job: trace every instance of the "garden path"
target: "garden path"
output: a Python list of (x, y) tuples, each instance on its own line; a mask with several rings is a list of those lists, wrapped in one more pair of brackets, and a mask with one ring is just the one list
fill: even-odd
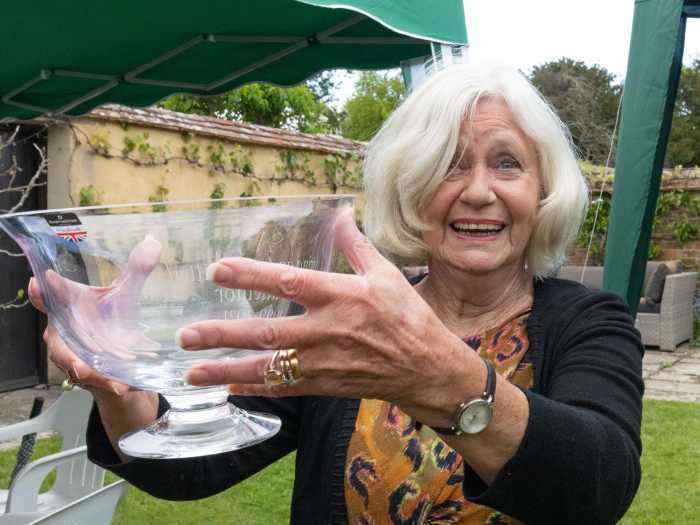
[(700, 348), (691, 347), (689, 343), (683, 343), (673, 352), (665, 352), (648, 349), (643, 360), (643, 376), (645, 383), (645, 397), (654, 399), (700, 403)]

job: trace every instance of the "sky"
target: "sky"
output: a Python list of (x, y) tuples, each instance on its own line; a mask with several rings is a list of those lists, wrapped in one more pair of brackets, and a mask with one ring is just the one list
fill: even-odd
[[(623, 81), (626, 69), (635, 0), (464, 0), (467, 31), (470, 45), (470, 62), (488, 59), (500, 60), (528, 73), (533, 66), (564, 57), (580, 60), (590, 65), (597, 63), (616, 75), (618, 82)], [(700, 56), (700, 19), (689, 19), (687, 29), (684, 63), (689, 64), (694, 57)], [(337, 95), (343, 101), (352, 95), (354, 75), (344, 79)]]

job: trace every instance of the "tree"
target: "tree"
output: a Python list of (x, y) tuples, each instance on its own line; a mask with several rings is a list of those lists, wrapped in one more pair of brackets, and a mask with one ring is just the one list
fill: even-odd
[(342, 130), (342, 124), (347, 118), (347, 112), (342, 108), (336, 108), (332, 105), (336, 102), (336, 92), (339, 87), (339, 81), (342, 76), (348, 76), (345, 70), (321, 71), (307, 80), (307, 84), (316, 102), (325, 105), (325, 110), (324, 115), (327, 119), (326, 125), (327, 131), (333, 134), (341, 134)]
[(669, 163), (673, 165), (694, 166), (700, 165), (700, 59), (695, 58), (691, 66), (682, 68), (679, 87), (676, 100), (666, 157)]
[[(585, 159), (595, 164), (605, 164), (609, 154), (622, 87), (614, 82), (615, 76), (599, 65), (588, 66), (583, 62), (565, 58), (533, 67), (530, 79), (552, 105), (560, 118), (569, 127), (575, 144), (579, 149)], [(610, 160), (614, 164), (614, 150)]]
[[(0, 214), (17, 212), (21, 210), (32, 191), (36, 188), (47, 184), (42, 178), (46, 173), (48, 162), (45, 152), (35, 144), (36, 149), (41, 159), (36, 171), (24, 185), (18, 185), (17, 180), (21, 170), (14, 155), (7, 166), (0, 166), (0, 195), (11, 197), (4, 201), (9, 203), (9, 209), (0, 209)], [(19, 289), (13, 298), (0, 298), (0, 311), (15, 308), (22, 308), (29, 303), (24, 289)], [(20, 131), (18, 126), (13, 133), (5, 136), (0, 136), (0, 151), (11, 146)], [(12, 252), (0, 249), (0, 257), (13, 257), (26, 258), (22, 252)], [(0, 260), (0, 267), (5, 266)]]
[(250, 84), (224, 94), (212, 97), (199, 97), (191, 95), (175, 95), (161, 102), (157, 107), (185, 113), (190, 113), (286, 129), (293, 129), (301, 132), (318, 133), (326, 131), (326, 125), (318, 118), (328, 112), (325, 103), (316, 100), (308, 85), (304, 84), (293, 88), (282, 88), (264, 84)]
[(342, 124), (343, 137), (359, 140), (369, 140), (385, 121), (405, 95), (405, 89), (401, 75), (390, 72), (382, 73), (371, 71), (363, 71), (354, 85), (354, 95), (346, 101), (345, 108), (349, 118)]

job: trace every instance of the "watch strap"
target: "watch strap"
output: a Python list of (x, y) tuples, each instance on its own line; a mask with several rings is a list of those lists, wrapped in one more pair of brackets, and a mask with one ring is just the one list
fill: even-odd
[[(495, 396), (495, 392), (497, 380), (497, 373), (491, 363), (482, 357), (487, 369), (487, 378), (484, 392), (482, 399), (489, 403), (493, 403)], [(460, 435), (464, 432), (458, 425), (453, 427), (430, 427), (437, 433), (447, 435)], [(457, 423), (459, 423), (459, 416), (461, 413), (461, 409), (459, 414), (458, 413)]]

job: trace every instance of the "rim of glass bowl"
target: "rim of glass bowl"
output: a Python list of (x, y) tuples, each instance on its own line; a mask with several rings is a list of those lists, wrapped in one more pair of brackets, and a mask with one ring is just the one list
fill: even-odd
[(63, 213), (92, 210), (104, 210), (118, 208), (123, 208), (145, 206), (170, 205), (203, 203), (243, 201), (268, 199), (272, 198), (277, 199), (305, 199), (340, 198), (351, 197), (358, 198), (358, 194), (314, 194), (310, 195), (270, 196), (246, 197), (229, 198), (215, 199), (202, 199), (170, 201), (121, 204), (79, 207), (50, 209), (0, 214), (0, 219), (21, 216), (36, 215), (50, 213)]

